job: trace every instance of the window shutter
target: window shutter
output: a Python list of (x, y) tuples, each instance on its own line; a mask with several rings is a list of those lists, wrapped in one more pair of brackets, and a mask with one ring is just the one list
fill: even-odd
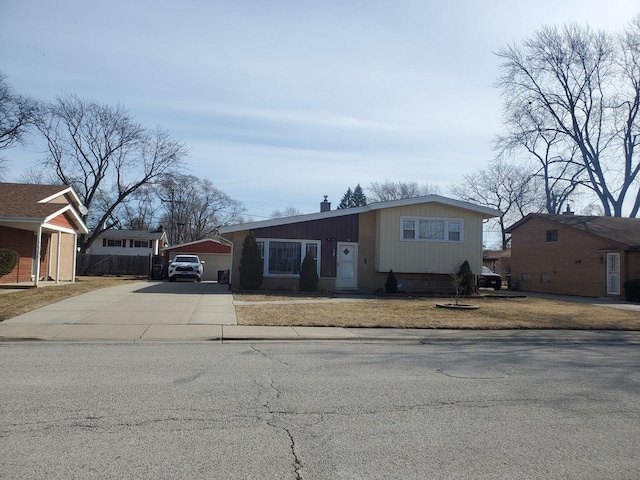
[(107, 246), (107, 242), (106, 238), (103, 238), (103, 247), (106, 247)]

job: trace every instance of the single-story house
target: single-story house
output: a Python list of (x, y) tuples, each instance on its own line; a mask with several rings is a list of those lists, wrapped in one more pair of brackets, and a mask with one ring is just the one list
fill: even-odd
[(90, 247), (88, 253), (96, 255), (115, 255), (138, 256), (160, 255), (160, 251), (168, 245), (167, 233), (161, 228), (154, 230), (111, 229), (99, 234), (96, 239)]
[(162, 249), (162, 254), (165, 258), (165, 268), (177, 254), (193, 254), (198, 255), (201, 261), (204, 261), (202, 281), (221, 281), (228, 278), (228, 272), (231, 267), (231, 254), (232, 248), (230, 243), (223, 239), (212, 239), (210, 238), (169, 247)]
[(15, 250), (19, 255), (19, 262), (10, 273), (0, 277), (0, 284), (33, 282), (36, 287), (41, 280), (52, 279), (57, 283), (61, 281), (75, 281), (75, 269), (77, 250), (77, 235), (89, 233), (81, 215), (86, 213), (86, 209), (72, 188), (67, 186), (7, 183), (0, 183), (0, 247)]
[(541, 214), (529, 214), (506, 230), (511, 236), (511, 256), (512, 286), (526, 291), (599, 297), (624, 297), (623, 286), (626, 280), (640, 279), (640, 219), (615, 217)]
[(330, 210), (330, 202), (321, 202), (319, 213), (226, 226), (219, 228), (220, 235), (233, 243), (231, 279), (233, 289), (239, 289), (239, 267), (244, 239), (252, 230), (260, 246), (263, 258), (263, 288), (271, 290), (295, 290), (298, 286), (300, 267), (307, 252), (311, 251), (315, 257), (321, 290), (357, 290), (365, 292), (374, 292), (383, 289), (389, 270), (393, 271), (403, 291), (447, 293), (453, 290), (451, 274), (455, 273), (464, 261), (468, 261), (474, 273), (480, 273), (482, 265), (482, 242), (483, 220), (501, 215), (499, 211), (436, 195), (375, 203), (360, 207)]

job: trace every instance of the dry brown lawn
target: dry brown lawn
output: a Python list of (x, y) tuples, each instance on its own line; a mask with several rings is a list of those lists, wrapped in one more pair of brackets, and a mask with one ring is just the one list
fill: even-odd
[[(299, 298), (297, 303), (290, 297), (286, 298), (263, 296), (236, 295), (235, 299), (252, 303), (245, 305), (236, 305), (238, 324), (247, 325), (366, 327), (465, 329), (593, 329), (640, 330), (640, 312), (586, 304), (529, 297), (521, 298), (481, 298), (465, 299), (463, 303), (472, 303), (481, 307), (477, 310), (460, 311), (437, 308), (435, 303), (451, 303), (451, 299), (422, 298), (400, 299), (381, 298), (377, 300), (312, 303), (304, 303)], [(270, 301), (289, 301), (290, 303), (271, 304)]]
[(73, 296), (89, 292), (97, 289), (121, 285), (125, 282), (147, 280), (145, 279), (135, 279), (132, 277), (77, 277), (77, 283), (66, 282), (62, 282), (58, 285), (50, 285), (42, 287), (25, 289), (18, 291), (7, 293), (0, 293), (0, 321), (2, 321)]

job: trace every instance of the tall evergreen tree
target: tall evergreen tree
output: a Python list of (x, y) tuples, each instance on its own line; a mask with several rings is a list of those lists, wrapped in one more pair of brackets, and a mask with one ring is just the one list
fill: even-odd
[(363, 206), (367, 205), (367, 199), (362, 188), (359, 183), (352, 191), (350, 186), (343, 196), (337, 208), (342, 209)]
[(337, 208), (338, 209), (342, 209), (349, 208), (353, 207), (352, 202), (353, 193), (350, 187), (348, 189), (343, 196)]
[(261, 256), (260, 249), (252, 230), (244, 239), (242, 250), (239, 269), (240, 285), (243, 290), (258, 290), (262, 286), (263, 276), (263, 261)]
[(353, 192), (352, 198), (352, 202), (354, 207), (358, 207), (367, 205), (367, 199), (362, 188), (358, 183)]

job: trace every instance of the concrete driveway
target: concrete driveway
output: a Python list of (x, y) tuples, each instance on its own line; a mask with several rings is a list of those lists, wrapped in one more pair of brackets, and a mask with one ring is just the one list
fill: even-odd
[(101, 341), (111, 340), (208, 340), (221, 338), (222, 325), (236, 325), (236, 319), (232, 296), (227, 285), (204, 282), (200, 283), (179, 281), (170, 283), (166, 282), (135, 283), (98, 290), (64, 300), (5, 321), (0, 324), (0, 337), (20, 339), (73, 340)]

